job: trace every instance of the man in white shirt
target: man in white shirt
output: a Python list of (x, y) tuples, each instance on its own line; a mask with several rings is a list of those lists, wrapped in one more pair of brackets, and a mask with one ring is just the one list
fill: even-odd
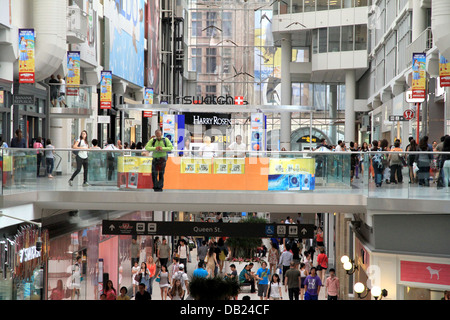
[(57, 76), (58, 80), (61, 85), (59, 87), (59, 96), (58, 98), (60, 105), (61, 108), (63, 104), (66, 108), (67, 106), (67, 104), (65, 102), (65, 92), (66, 94), (65, 85), (65, 81), (62, 77), (62, 76), (58, 74)]
[(246, 146), (243, 142), (242, 144), (242, 137), (241, 135), (237, 135), (236, 137), (236, 141), (229, 145), (227, 149), (227, 150), (234, 151), (236, 151), (232, 153), (232, 157), (241, 158), (245, 158)]
[(335, 149), (335, 151), (344, 151), (342, 147), (343, 144), (345, 144), (341, 141), (343, 140), (339, 140), (337, 145)]

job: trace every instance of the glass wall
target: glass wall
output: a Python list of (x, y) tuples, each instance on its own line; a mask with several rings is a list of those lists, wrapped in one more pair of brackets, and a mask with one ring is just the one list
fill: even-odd
[(313, 54), (319, 53), (361, 50), (367, 50), (367, 25), (352, 25), (350, 26), (346, 26), (323, 28), (312, 30), (312, 48)]

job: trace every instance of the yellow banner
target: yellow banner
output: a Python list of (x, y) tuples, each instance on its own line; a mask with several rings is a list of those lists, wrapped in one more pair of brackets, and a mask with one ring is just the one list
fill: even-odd
[(245, 172), (245, 159), (236, 158), (238, 159), (230, 158), (215, 158), (214, 161), (214, 173), (217, 174), (244, 174)]
[(182, 157), (184, 158), (181, 158), (181, 173), (194, 173), (207, 174), (212, 172), (212, 159), (208, 158), (190, 158), (186, 157), (186, 158)]
[(151, 173), (152, 171), (152, 158), (150, 157), (136, 157), (120, 156), (122, 157), (118, 157), (118, 172), (124, 172), (145, 173)]
[(309, 173), (314, 175), (315, 171), (315, 160), (312, 158), (301, 158), (297, 159), (291, 158), (283, 158), (277, 159), (271, 158), (269, 161), (269, 175), (290, 174)]

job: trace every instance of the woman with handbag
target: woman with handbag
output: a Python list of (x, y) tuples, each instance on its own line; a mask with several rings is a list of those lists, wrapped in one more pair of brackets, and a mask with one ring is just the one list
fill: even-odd
[(161, 296), (162, 300), (167, 300), (168, 290), (171, 282), (169, 273), (167, 269), (166, 265), (161, 265), (161, 269), (158, 274), (156, 281), (159, 282), (159, 286), (161, 291)]
[(142, 262), (141, 265), (139, 273), (137, 274), (135, 280), (140, 283), (138, 284), (143, 284), (148, 292), (149, 292), (150, 281), (150, 277), (146, 262)]

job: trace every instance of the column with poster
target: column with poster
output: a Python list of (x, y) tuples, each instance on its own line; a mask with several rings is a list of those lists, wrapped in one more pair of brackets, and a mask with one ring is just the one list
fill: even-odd
[(34, 29), (19, 29), (19, 83), (35, 83), (35, 33)]
[[(153, 103), (153, 89), (151, 88), (147, 88), (146, 86), (144, 94), (144, 104), (147, 105), (152, 105)], [(143, 117), (148, 118), (152, 118), (153, 114), (153, 111), (144, 110), (143, 113)]]
[(443, 87), (449, 87), (450, 85), (450, 64), (448, 60), (441, 54), (440, 53), (439, 66), (440, 86)]
[(175, 115), (169, 114), (163, 114), (163, 122), (162, 129), (163, 137), (167, 138), (171, 141), (172, 145), (176, 146), (176, 136), (177, 138), (176, 131), (177, 127), (176, 123), (176, 119)]
[(67, 67), (68, 73), (66, 79), (66, 96), (78, 96), (80, 81), (80, 51), (69, 51), (67, 54)]
[(251, 116), (251, 132), (250, 130), (251, 136), (250, 142), (251, 144), (251, 151), (265, 151), (265, 117), (263, 113), (252, 113)]
[(110, 71), (103, 71), (101, 72), (100, 93), (100, 109), (111, 109), (112, 105), (112, 72)]
[(412, 98), (425, 98), (426, 94), (426, 53), (413, 53), (412, 69), (413, 73), (412, 78)]

